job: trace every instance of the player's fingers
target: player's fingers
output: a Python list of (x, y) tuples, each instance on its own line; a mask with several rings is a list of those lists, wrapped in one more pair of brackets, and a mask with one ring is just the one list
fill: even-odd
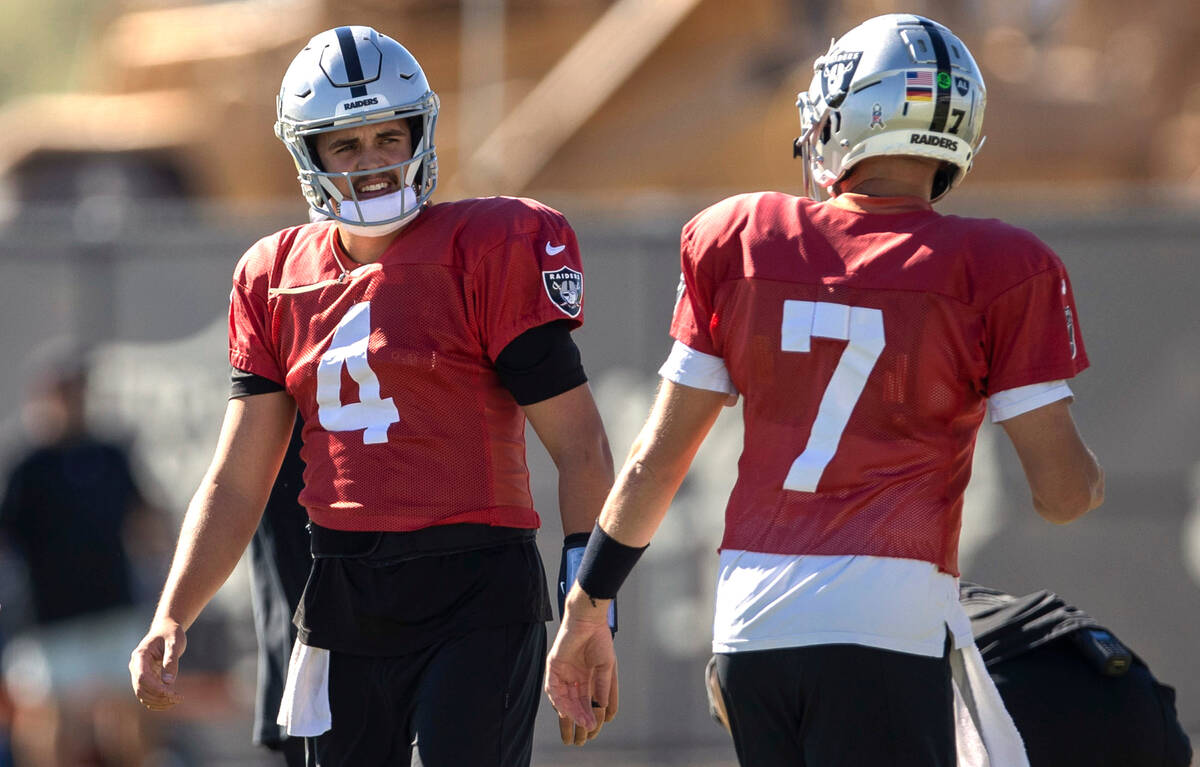
[(612, 666), (596, 668), (593, 674), (592, 684), (593, 688), (591, 703), (598, 708), (605, 709), (609, 708), (613, 677), (612, 670)]
[(174, 689), (171, 681), (165, 680), (163, 662), (166, 644), (163, 637), (151, 635), (145, 638), (131, 654), (129, 666), (133, 691), (140, 702), (150, 710), (161, 710), (177, 704), (182, 698)]
[(577, 725), (574, 727), (573, 738), (573, 745), (578, 746), (582, 746), (587, 742), (588, 738), (587, 734), (588, 732), (587, 727)]
[(144, 639), (131, 653), (129, 665), (132, 686), (135, 692), (140, 698), (143, 690), (162, 687), (159, 677), (159, 671), (161, 667), (162, 647), (161, 639), (157, 637)]
[(570, 718), (559, 714), (558, 721), (561, 742), (565, 745), (572, 745), (574, 738), (575, 723)]
[(150, 669), (145, 669), (140, 671), (133, 681), (134, 692), (139, 701), (148, 708), (152, 710), (159, 710), (173, 706), (182, 699), (175, 691), (161, 682), (154, 671)]
[(597, 737), (607, 719), (606, 718), (605, 709), (598, 707), (594, 707), (593, 709), (596, 715), (596, 719), (597, 723), (595, 728), (587, 731), (585, 739), (589, 741)]
[(180, 658), (186, 649), (186, 637), (181, 630), (167, 636), (164, 643), (163, 669), (162, 680), (168, 686), (172, 685), (178, 674)]
[(590, 699), (588, 693), (588, 686), (579, 682), (565, 680), (551, 668), (548, 670), (545, 688), (553, 706), (560, 716), (569, 718), (573, 723), (587, 727), (594, 727), (594, 716), (590, 710)]
[(611, 673), (611, 681), (604, 721), (611, 722), (616, 716), (618, 710), (619, 700), (619, 694), (618, 671), (615, 661)]
[(574, 712), (573, 716), (577, 728), (590, 729), (595, 726), (595, 715), (591, 706), (592, 697), (589, 692), (589, 684), (575, 684), (571, 690), (572, 706)]

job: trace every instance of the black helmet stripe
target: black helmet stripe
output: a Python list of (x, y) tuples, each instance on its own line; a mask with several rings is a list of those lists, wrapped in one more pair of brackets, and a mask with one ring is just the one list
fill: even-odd
[(930, 126), (930, 131), (945, 132), (950, 109), (952, 81), (949, 52), (945, 41), (940, 31), (936, 25), (926, 20), (921, 20), (921, 25), (927, 32), (934, 51), (938, 71), (935, 80), (937, 95), (934, 113)]
[[(359, 57), (352, 30), (348, 27), (338, 27), (336, 31), (349, 83), (361, 83), (364, 79), (361, 61)], [(356, 98), (364, 97), (368, 94), (365, 84), (359, 84), (351, 86), (351, 97)]]

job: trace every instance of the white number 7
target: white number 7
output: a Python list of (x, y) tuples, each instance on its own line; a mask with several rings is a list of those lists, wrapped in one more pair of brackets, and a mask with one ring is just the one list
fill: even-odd
[[(363, 444), (379, 444), (387, 442), (388, 425), (400, 421), (398, 411), (392, 398), (381, 399), (378, 377), (368, 362), (368, 346), (371, 330), (369, 302), (361, 302), (351, 307), (336, 328), (328, 350), (321, 357), (317, 371), (317, 395), (318, 416), (322, 427), (329, 431), (351, 431), (363, 429)], [(359, 388), (359, 402), (343, 404), (341, 394), (343, 365)]]
[(784, 489), (805, 492), (815, 492), (824, 470), (833, 458), (848, 420), (885, 345), (883, 315), (881, 310), (824, 302), (785, 300), (781, 336), (782, 351), (810, 353), (810, 342), (813, 337), (846, 340), (847, 344), (823, 395), (805, 448), (792, 464), (783, 485)]

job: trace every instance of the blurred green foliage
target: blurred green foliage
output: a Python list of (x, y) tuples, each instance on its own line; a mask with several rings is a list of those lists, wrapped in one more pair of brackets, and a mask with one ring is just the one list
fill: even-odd
[(118, 0), (3, 0), (0, 4), (0, 104), (23, 94), (73, 89), (80, 86), (84, 78), (90, 49), (96, 42), (95, 30), (97, 21), (108, 18), (118, 4)]

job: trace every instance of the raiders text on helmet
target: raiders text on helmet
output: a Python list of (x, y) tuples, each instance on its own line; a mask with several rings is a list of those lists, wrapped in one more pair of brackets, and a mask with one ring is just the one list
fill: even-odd
[(807, 192), (816, 199), (825, 198), (856, 163), (867, 157), (905, 155), (942, 160), (942, 169), (934, 179), (933, 200), (939, 199), (966, 175), (982, 142), (982, 126), (987, 97), (983, 78), (969, 50), (949, 29), (926, 18), (909, 14), (889, 14), (868, 20), (832, 43), (829, 51), (814, 62), (814, 77), (809, 89), (796, 97), (803, 134), (795, 141), (796, 154), (803, 159)]
[[(416, 59), (398, 42), (368, 27), (348, 25), (317, 34), (293, 60), (284, 77), (277, 101), (276, 135), (285, 143), (298, 169), (301, 188), (310, 207), (318, 213), (370, 233), (391, 231), (412, 219), (433, 194), (438, 177), (434, 138), (439, 102)], [(312, 138), (320, 133), (397, 119), (408, 119), (412, 138), (412, 160), (392, 166), (341, 173), (324, 172), (313, 148)], [(359, 200), (354, 190), (354, 178), (394, 170), (402, 177), (404, 190), (391, 205), (380, 206), (377, 200)], [(351, 196), (347, 199), (332, 182), (337, 176), (346, 179)]]

